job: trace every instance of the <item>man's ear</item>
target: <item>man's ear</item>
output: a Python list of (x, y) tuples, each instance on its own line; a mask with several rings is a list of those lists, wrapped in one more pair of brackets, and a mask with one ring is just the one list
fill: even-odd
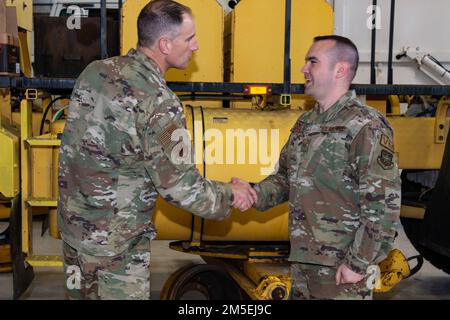
[(350, 64), (346, 62), (338, 62), (336, 65), (336, 77), (339, 78), (346, 78), (349, 73), (350, 68)]
[(165, 37), (161, 37), (158, 42), (159, 51), (165, 55), (166, 55), (170, 54), (172, 47), (172, 43), (169, 39)]

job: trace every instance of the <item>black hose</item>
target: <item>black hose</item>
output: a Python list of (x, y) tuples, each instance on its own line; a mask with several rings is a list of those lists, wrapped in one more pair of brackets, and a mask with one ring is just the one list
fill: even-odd
[(52, 100), (48, 105), (44, 111), (44, 112), (40, 125), (39, 135), (42, 135), (43, 133), (45, 121), (47, 114), (50, 109), (55, 102), (62, 99), (66, 99), (69, 97), (65, 96), (61, 96)]

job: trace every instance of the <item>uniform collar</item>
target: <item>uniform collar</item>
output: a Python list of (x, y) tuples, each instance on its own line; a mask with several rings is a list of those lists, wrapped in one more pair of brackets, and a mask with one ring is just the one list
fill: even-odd
[(158, 74), (159, 78), (164, 82), (165, 82), (164, 78), (160, 69), (154, 60), (151, 59), (141, 52), (133, 48), (128, 51), (127, 56), (132, 58), (136, 60), (142, 65), (146, 68), (151, 70)]
[(320, 109), (317, 103), (315, 106), (313, 112), (314, 114), (313, 118), (317, 121), (322, 122), (327, 122), (333, 120), (347, 103), (351, 100), (353, 100), (357, 98), (354, 90), (350, 90), (345, 94), (327, 110), (324, 112), (320, 113)]

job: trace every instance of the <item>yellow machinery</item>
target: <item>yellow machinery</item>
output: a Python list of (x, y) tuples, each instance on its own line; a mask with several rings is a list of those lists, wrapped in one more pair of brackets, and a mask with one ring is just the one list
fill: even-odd
[[(289, 269), (286, 260), (289, 251), (287, 203), (262, 213), (252, 209), (244, 213), (234, 211), (231, 218), (222, 222), (206, 221), (158, 199), (154, 219), (160, 240), (179, 240), (171, 244), (172, 249), (200, 255), (208, 264), (186, 267), (174, 274), (167, 282), (161, 295), (165, 299), (183, 298), (195, 283), (206, 298), (288, 299), (290, 289)], [(0, 215), (4, 218), (11, 214), (11, 235), (15, 236), (12, 247), (0, 246), (0, 270), (7, 270), (11, 262), (23, 277), (15, 290), (15, 297), (19, 296), (33, 278), (28, 266), (62, 266), (61, 257), (39, 255), (32, 249), (32, 218), (34, 213), (45, 212), (48, 216), (49, 232), (55, 239), (59, 237), (56, 221), (57, 187), (58, 134), (62, 132), (64, 124), (53, 112), (46, 113), (58, 98), (45, 91), (28, 88), (19, 99), (7, 88), (1, 89), (0, 164), (2, 175), (0, 182)], [(300, 114), (310, 103), (303, 95), (295, 95), (289, 104), (273, 98), (269, 86), (257, 88), (251, 100), (247, 94), (239, 97), (248, 101), (231, 103), (231, 108), (219, 108), (224, 97), (201, 95), (195, 98), (188, 89), (180, 94), (185, 96), (185, 114), (195, 149), (196, 159), (207, 159), (196, 164), (199, 171), (208, 178), (228, 182), (233, 175), (251, 181), (259, 181), (271, 172), (293, 124)], [(171, 71), (166, 75), (170, 81), (221, 82), (225, 79), (232, 82), (255, 83), (283, 83), (284, 0), (244, 0), (226, 18), (215, 0), (184, 0), (180, 2), (191, 7), (195, 15), (200, 48), (186, 71)], [(388, 119), (394, 129), (396, 151), (401, 169), (440, 169), (450, 120), (446, 117), (449, 100), (441, 98), (435, 117), (421, 118), (399, 116), (399, 100), (391, 95), (392, 114), (388, 114)], [(331, 7), (324, 1), (292, 0), (292, 12), (301, 12), (293, 15), (291, 43), (292, 71), (291, 82), (302, 82), (301, 68), (304, 55), (314, 35), (332, 33), (333, 19)], [(382, 284), (377, 290), (384, 291), (393, 286), (400, 280), (416, 272), (418, 268), (410, 270), (408, 262), (396, 251), (380, 264)], [(122, 11), (122, 35), (121, 52), (124, 53), (137, 42), (135, 23), (137, 14), (147, 0), (125, 1)], [(415, 205), (402, 205), (402, 217), (422, 220), (426, 209)], [(7, 253), (9, 249), (14, 252), (12, 259)], [(251, 93), (254, 87), (249, 86), (247, 93)], [(195, 94), (202, 94), (202, 90), (195, 90)], [(238, 142), (237, 135), (245, 137)], [(215, 97), (220, 101), (208, 102)], [(21, 49), (27, 45), (21, 42)]]
[[(254, 83), (283, 83), (283, 75), (284, 57), (283, 55), (285, 31), (284, 27), (286, 20), (285, 14), (286, 6), (285, 1), (273, 0), (260, 1), (256, 0), (246, 0), (241, 2), (225, 17), (225, 32), (224, 55), (226, 62), (226, 75), (231, 82)], [(301, 71), (306, 53), (315, 35), (333, 34), (333, 16), (332, 7), (324, 1), (292, 0), (292, 13), (290, 44), (291, 73), (290, 78), (291, 83), (303, 83), (304, 79)], [(307, 102), (304, 95), (295, 95), (292, 99), (292, 107), (304, 107)], [(254, 102), (234, 102), (232, 107), (241, 108), (248, 108), (258, 103)]]

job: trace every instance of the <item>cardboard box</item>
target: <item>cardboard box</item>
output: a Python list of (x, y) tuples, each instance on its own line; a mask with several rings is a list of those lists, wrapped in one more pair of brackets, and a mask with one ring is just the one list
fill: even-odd
[(0, 0), (0, 75), (16, 75), (20, 74), (19, 55), (19, 45), (17, 21), (16, 11), (16, 7), (7, 7), (4, 0)]
[(0, 33), (7, 33), (12, 35), (13, 36), (18, 38), (18, 29), (17, 18), (16, 7), (7, 7), (5, 3), (5, 0), (0, 0)]
[(0, 33), (5, 33), (6, 31), (6, 23), (7, 25), (6, 16), (6, 9), (5, 0), (0, 0)]

